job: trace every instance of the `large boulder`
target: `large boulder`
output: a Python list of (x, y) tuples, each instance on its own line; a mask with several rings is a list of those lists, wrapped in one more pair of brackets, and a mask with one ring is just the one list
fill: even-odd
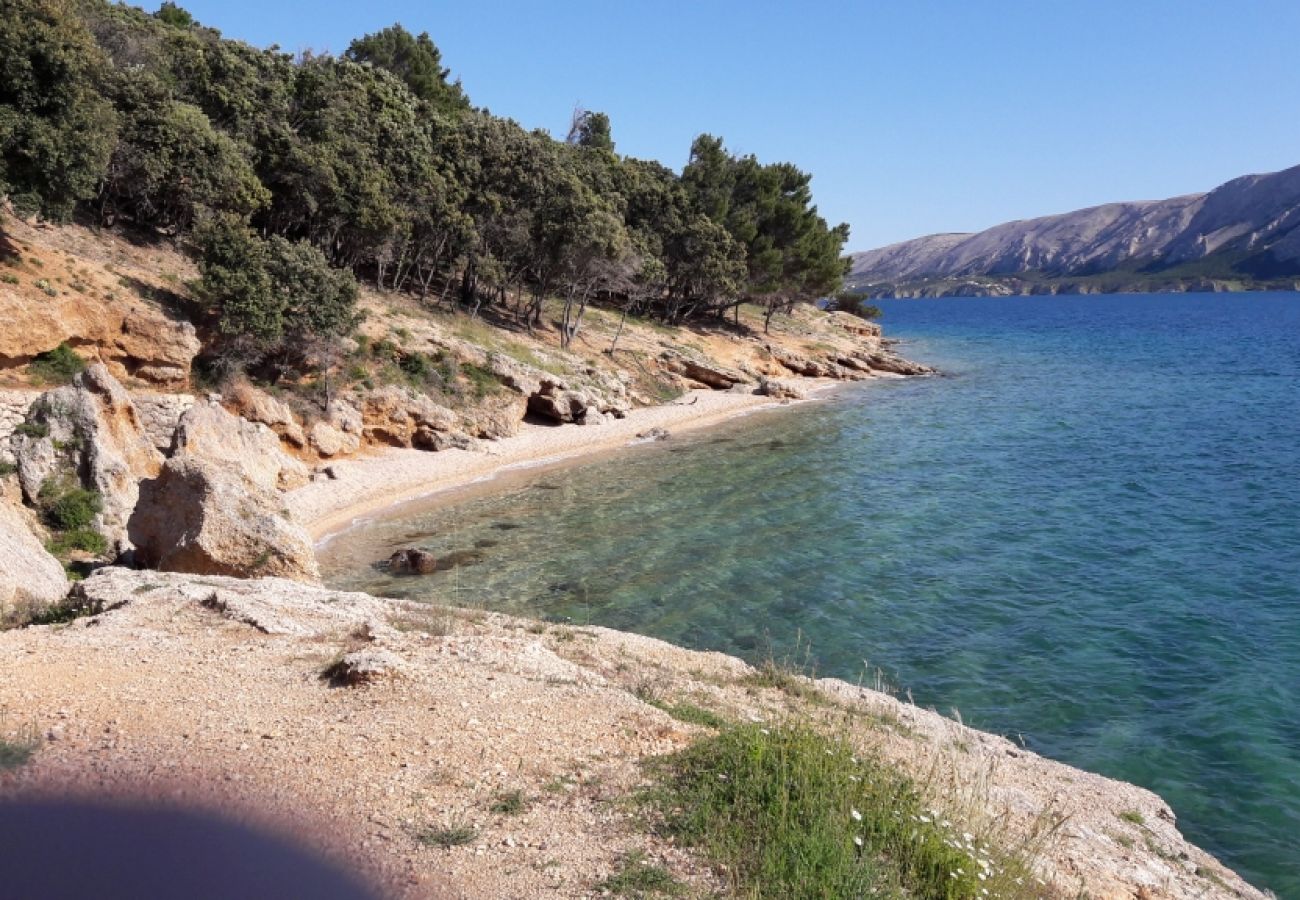
[(45, 393), (31, 406), (25, 427), (12, 436), (11, 443), (25, 500), (34, 505), (38, 500), (42, 485), (49, 480), (74, 480), (101, 495), (102, 508), (93, 524), (117, 555), (131, 549), (126, 526), (137, 501), (139, 480), (157, 475), (164, 459), (144, 429), (141, 417), (128, 394), (102, 364), (94, 364), (78, 375), (71, 385)]
[(193, 324), (170, 317), (157, 307), (132, 297), (99, 298), (90, 292), (49, 296), (45, 293), (28, 293), (0, 284), (0, 306), (6, 313), (0, 320), (0, 367), (22, 365), (66, 342), (105, 363), (116, 377), (130, 377), (173, 387), (188, 381), (191, 363), (201, 348)]
[(65, 572), (61, 564), (49, 554), (29, 528), (20, 512), (4, 499), (0, 499), (0, 622), (20, 619), (58, 603), (64, 599), (69, 587)]
[(499, 393), (486, 397), (478, 404), (461, 411), (462, 429), (474, 437), (489, 440), (497, 440), (515, 435), (519, 430), (528, 408), (528, 398), (512, 391)]
[(294, 447), (303, 448), (306, 444), (306, 433), (288, 405), (247, 383), (240, 383), (228, 392), (228, 400), (237, 414), (248, 421), (265, 425), (279, 437)]
[(327, 406), (325, 418), (313, 423), (308, 432), (309, 445), (319, 456), (327, 458), (355, 453), (359, 449), (364, 428), (364, 423), (360, 411), (346, 402), (334, 400)]
[(174, 437), (172, 452), (173, 457), (192, 457), (231, 464), (242, 471), (249, 479), (265, 488), (287, 490), (306, 484), (311, 476), (305, 464), (283, 452), (279, 438), (266, 425), (252, 422), (232, 414), (216, 402), (208, 401), (194, 405), (181, 416)]
[(139, 503), (130, 521), (130, 537), (136, 546), (136, 559), (140, 564), (166, 571), (245, 577), (275, 576), (311, 583), (319, 582), (319, 571), (310, 538), (303, 529), (290, 521), (278, 492), (257, 482), (232, 463), (181, 455), (167, 461), (157, 478), (141, 482)]

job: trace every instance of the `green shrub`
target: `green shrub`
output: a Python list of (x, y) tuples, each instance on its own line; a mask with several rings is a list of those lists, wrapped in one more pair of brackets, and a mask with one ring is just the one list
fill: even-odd
[(69, 382), (86, 367), (85, 361), (64, 342), (55, 348), (35, 357), (28, 369), (29, 376), (34, 380), (46, 384), (65, 384)]
[(47, 479), (40, 489), (39, 500), (47, 522), (52, 527), (61, 531), (75, 531), (87, 528), (102, 509), (102, 498), (98, 492), (51, 479)]
[(495, 374), (487, 369), (471, 363), (462, 363), (459, 367), (460, 374), (464, 376), (468, 382), (471, 393), (476, 400), (480, 400), (487, 396), (499, 392), (502, 388), (502, 384)]
[(48, 424), (36, 422), (24, 422), (17, 425), (14, 429), (14, 433), (32, 438), (39, 439), (48, 436), (49, 432)]
[(856, 757), (851, 746), (804, 726), (736, 726), (699, 742), (661, 764), (659, 786), (648, 794), (671, 835), (684, 843), (699, 846), (726, 872), (737, 895), (758, 898), (815, 898), (877, 895), (953, 899), (989, 896), (1015, 896), (1020, 892), (1006, 866), (987, 857), (968, 836), (926, 808), (912, 783), (882, 763)]
[(16, 285), (20, 283), (20, 279), (11, 273), (0, 273), (0, 282), (12, 285)]
[(54, 557), (63, 556), (75, 550), (82, 551), (98, 556), (106, 554), (108, 547), (106, 538), (98, 532), (88, 528), (81, 528), (57, 534), (48, 544), (47, 549)]
[(880, 318), (883, 314), (881, 308), (866, 302), (866, 297), (860, 294), (842, 293), (834, 298), (831, 304), (832, 308), (836, 310), (846, 312), (864, 319), (871, 320)]
[(0, 478), (7, 477), (17, 472), (17, 468), (16, 464), (8, 462), (0, 461)]

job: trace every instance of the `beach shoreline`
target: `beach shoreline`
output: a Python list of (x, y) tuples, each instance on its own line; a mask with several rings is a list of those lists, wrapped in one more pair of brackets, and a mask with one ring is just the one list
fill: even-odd
[(295, 520), (307, 530), (318, 549), (348, 531), (401, 506), (491, 481), (506, 473), (571, 462), (653, 441), (637, 436), (656, 428), (666, 429), (671, 435), (701, 430), (757, 412), (826, 399), (843, 382), (832, 379), (804, 378), (792, 379), (808, 399), (792, 403), (763, 396), (700, 389), (688, 392), (671, 403), (629, 410), (626, 417), (593, 426), (524, 424), (518, 434), (498, 441), (483, 442), (478, 450), (451, 449), (433, 453), (420, 450), (395, 448), (331, 463), (336, 478), (314, 481), (284, 495)]

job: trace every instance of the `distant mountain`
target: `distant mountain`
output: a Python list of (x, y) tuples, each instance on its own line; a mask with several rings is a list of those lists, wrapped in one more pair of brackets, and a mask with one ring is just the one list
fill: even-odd
[(1299, 166), (1281, 172), (1236, 178), (1207, 193), (1154, 201), (1112, 203), (1064, 214), (1010, 222), (973, 234), (935, 234), (852, 255), (849, 286), (874, 296), (946, 296), (970, 294), (1088, 293), (1133, 290), (1224, 290), (1300, 288), (1300, 170)]

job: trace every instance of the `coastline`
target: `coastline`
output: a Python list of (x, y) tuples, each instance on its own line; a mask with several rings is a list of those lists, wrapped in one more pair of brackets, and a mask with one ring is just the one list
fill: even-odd
[[(337, 478), (311, 482), (284, 495), (295, 520), (305, 528), (318, 548), (366, 519), (401, 505), (490, 480), (507, 472), (563, 462), (630, 447), (639, 441), (637, 435), (653, 428), (663, 428), (674, 434), (696, 431), (760, 411), (794, 405), (764, 396), (700, 389), (690, 391), (671, 403), (634, 409), (621, 419), (595, 426), (524, 424), (516, 436), (482, 444), (480, 450), (451, 449), (433, 453), (421, 450), (392, 448), (330, 464)], [(794, 403), (818, 402), (845, 383), (832, 378), (787, 378), (804, 392), (808, 399)]]

